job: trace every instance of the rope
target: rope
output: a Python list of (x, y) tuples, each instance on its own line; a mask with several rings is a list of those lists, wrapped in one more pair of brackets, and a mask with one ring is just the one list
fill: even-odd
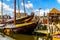
[(39, 17), (38, 22), (36, 28), (35, 27), (34, 32), (38, 29), (39, 29), (40, 25), (40, 21), (39, 23), (40, 19)]

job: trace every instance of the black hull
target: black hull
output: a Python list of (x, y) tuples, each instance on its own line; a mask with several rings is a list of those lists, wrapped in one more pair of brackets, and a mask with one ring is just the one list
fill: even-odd
[(11, 32), (16, 33), (28, 34), (32, 34), (32, 33), (36, 27), (37, 25), (37, 23), (32, 23), (34, 24), (29, 25), (16, 28), (11, 28)]

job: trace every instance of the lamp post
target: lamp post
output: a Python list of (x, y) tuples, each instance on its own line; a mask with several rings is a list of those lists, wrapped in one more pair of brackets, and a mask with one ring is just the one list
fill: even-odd
[(45, 26), (45, 13), (44, 11), (44, 15), (43, 20)]
[(39, 18), (39, 22), (41, 22), (40, 18), (41, 18), (40, 12), (41, 8), (39, 8), (39, 16), (40, 14)]

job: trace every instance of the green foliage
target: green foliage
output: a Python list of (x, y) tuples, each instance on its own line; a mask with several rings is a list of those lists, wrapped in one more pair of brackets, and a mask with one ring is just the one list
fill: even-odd
[(41, 30), (47, 30), (47, 26), (45, 25), (41, 25)]

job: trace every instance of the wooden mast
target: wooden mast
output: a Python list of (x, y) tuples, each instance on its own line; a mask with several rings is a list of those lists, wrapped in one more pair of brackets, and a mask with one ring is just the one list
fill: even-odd
[(20, 11), (20, 3), (19, 2), (21, 1), (18, 0), (18, 18), (22, 17), (21, 16)]
[(4, 23), (3, 14), (3, 0), (1, 0), (2, 4), (1, 2), (1, 13), (2, 23)]
[(25, 3), (24, 0), (23, 0), (24, 12), (25, 17), (26, 15)]
[(14, 0), (14, 24), (16, 24), (16, 0)]

